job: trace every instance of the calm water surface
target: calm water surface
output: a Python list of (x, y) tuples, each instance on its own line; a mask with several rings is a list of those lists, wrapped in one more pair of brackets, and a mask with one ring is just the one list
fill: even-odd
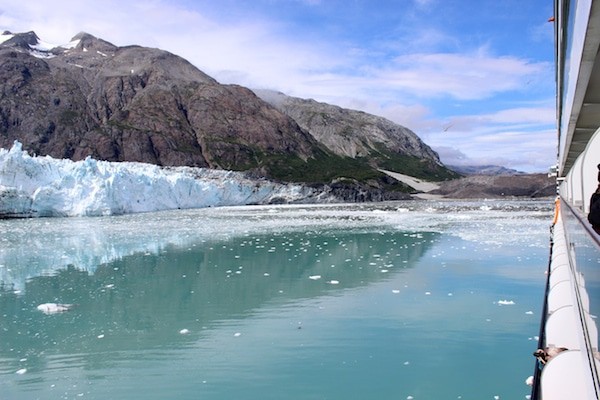
[[(0, 220), (0, 399), (524, 399), (530, 389), (523, 382), (532, 373), (547, 258), (551, 205), (549, 201), (499, 202), (434, 202), (430, 201), (353, 205), (243, 207), (155, 213), (103, 218)], [(50, 302), (75, 304), (71, 312), (45, 315), (35, 307)]]

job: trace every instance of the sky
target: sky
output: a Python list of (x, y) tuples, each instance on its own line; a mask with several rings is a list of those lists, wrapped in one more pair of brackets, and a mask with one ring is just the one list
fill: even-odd
[(556, 147), (553, 24), (547, 20), (553, 15), (552, 0), (146, 0), (3, 0), (0, 4), (0, 31), (23, 32), (34, 30), (43, 41), (63, 45), (79, 32), (84, 31), (119, 46), (135, 44), (163, 49), (183, 57), (221, 83), (242, 85), (254, 89), (273, 89), (292, 96), (325, 102), (382, 116), (411, 129), (440, 155), (442, 162), (449, 165), (499, 165), (527, 172), (546, 172), (556, 161)]

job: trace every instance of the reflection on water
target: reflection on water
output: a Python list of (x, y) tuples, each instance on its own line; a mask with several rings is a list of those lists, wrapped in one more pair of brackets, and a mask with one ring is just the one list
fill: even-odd
[[(9, 399), (60, 398), (301, 398), (439, 398), (440, 393), (465, 398), (528, 393), (522, 382), (530, 372), (531, 337), (537, 330), (537, 311), (541, 297), (546, 248), (530, 246), (546, 237), (546, 226), (540, 221), (538, 207), (512, 219), (502, 212), (490, 216), (503, 231), (527, 228), (532, 241), (509, 249), (487, 242), (467, 241), (438, 229), (397, 229), (398, 219), (421, 222), (427, 213), (373, 207), (366, 209), (323, 208), (303, 209), (265, 208), (203, 211), (200, 217), (189, 212), (148, 214), (144, 224), (139, 216), (95, 219), (4, 221), (13, 230), (3, 238), (0, 295), (0, 392)], [(35, 306), (49, 302), (75, 304), (71, 311), (53, 315), (41, 314)], [(460, 221), (478, 224), (480, 209), (464, 212)], [(502, 298), (515, 300), (516, 306), (501, 307), (496, 302)], [(510, 348), (496, 356), (497, 346)], [(469, 231), (457, 225), (454, 233)], [(441, 386), (432, 388), (432, 376)], [(489, 356), (499, 364), (490, 366)]]
[[(97, 335), (117, 337), (114, 341), (104, 340), (101, 346), (116, 350), (145, 349), (170, 343), (179, 331), (175, 328), (183, 323), (198, 328), (231, 318), (242, 318), (269, 302), (289, 302), (295, 299), (316, 297), (329, 291), (365, 285), (384, 278), (387, 273), (400, 271), (415, 262), (431, 244), (436, 234), (407, 235), (400, 233), (393, 234), (341, 233), (335, 237), (308, 233), (237, 238), (226, 242), (198, 243), (184, 249), (170, 247), (157, 254), (135, 254), (98, 267), (92, 275), (71, 265), (50, 276), (36, 276), (27, 281), (24, 292), (20, 296), (4, 289), (1, 298), (8, 324), (4, 324), (6, 339), (0, 345), (0, 352), (21, 357), (50, 348), (63, 352), (84, 352), (98, 344)], [(36, 310), (36, 305), (47, 302), (76, 304), (71, 312), (49, 318)], [(38, 339), (31, 342), (31, 334)], [(48, 321), (60, 323), (48, 325)]]

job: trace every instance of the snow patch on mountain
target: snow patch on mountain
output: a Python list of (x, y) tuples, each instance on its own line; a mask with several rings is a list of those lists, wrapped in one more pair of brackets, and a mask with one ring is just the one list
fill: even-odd
[(56, 56), (54, 52), (60, 49), (63, 51), (67, 51), (74, 48), (79, 44), (80, 40), (74, 37), (69, 43), (58, 45), (43, 41), (33, 32), (14, 34), (8, 31), (4, 31), (0, 36), (0, 44), (5, 43), (9, 44), (12, 38), (14, 38), (12, 45), (15, 47), (19, 47), (26, 50), (35, 57), (40, 58), (52, 58)]

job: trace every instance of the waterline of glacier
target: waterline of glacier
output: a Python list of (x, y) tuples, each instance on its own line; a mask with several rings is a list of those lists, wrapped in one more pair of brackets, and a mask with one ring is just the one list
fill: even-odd
[[(174, 211), (113, 217), (0, 221), (0, 323), (0, 392), (11, 398), (211, 398), (429, 398), (525, 398), (529, 388), (522, 383), (531, 372), (547, 256), (550, 203), (541, 201), (504, 201), (470, 202), (441, 201), (348, 205), (240, 207)], [(50, 302), (75, 304), (71, 311), (47, 316), (36, 309), (37, 305)]]

